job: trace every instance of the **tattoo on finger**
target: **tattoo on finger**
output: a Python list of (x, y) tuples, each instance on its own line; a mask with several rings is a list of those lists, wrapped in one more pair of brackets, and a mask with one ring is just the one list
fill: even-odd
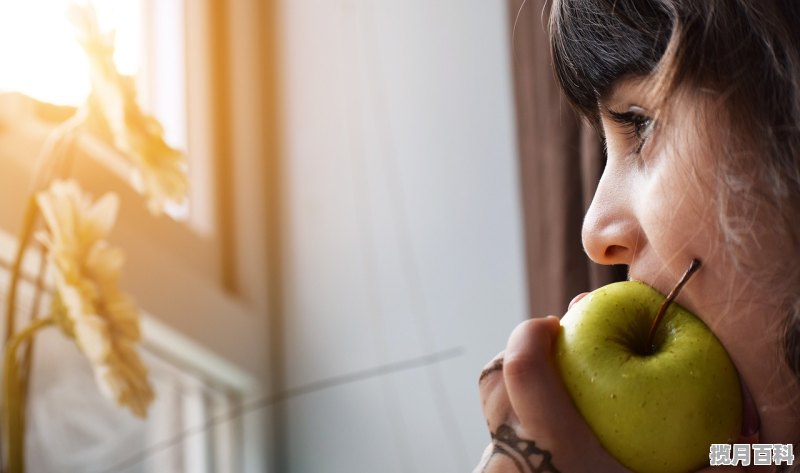
[(503, 358), (499, 358), (494, 361), (491, 365), (486, 368), (480, 373), (479, 380), (479, 385), (484, 379), (484, 378), (493, 372), (497, 371), (501, 371), (503, 367)]
[(520, 473), (560, 473), (558, 469), (553, 465), (551, 452), (536, 446), (534, 441), (520, 438), (510, 426), (504, 424), (499, 426), (496, 432), (492, 434), (492, 438), (494, 447), (489, 459), (484, 465), (483, 471), (487, 471), (486, 468), (491, 462), (491, 457), (498, 455), (502, 455), (507, 457), (513, 462)]

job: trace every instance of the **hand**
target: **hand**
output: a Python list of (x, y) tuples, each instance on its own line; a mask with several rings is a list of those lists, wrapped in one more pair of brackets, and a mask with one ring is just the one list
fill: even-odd
[[(553, 360), (553, 346), (560, 329), (559, 321), (555, 316), (529, 320), (519, 325), (513, 332), (504, 351), (494, 358), (481, 373), (479, 384), (483, 410), (492, 439), (474, 473), (593, 472), (624, 472), (628, 471), (603, 448), (573, 404), (562, 382)], [(742, 467), (709, 467), (701, 472), (732, 471), (747, 471)], [(583, 297), (586, 293), (579, 295), (570, 303), (570, 307)], [(758, 437), (745, 439), (751, 442)]]
[(554, 365), (553, 357), (553, 345), (560, 329), (559, 319), (551, 317), (528, 320), (517, 327), (510, 337), (505, 351), (493, 360), (482, 373), (479, 383), (483, 412), (493, 439), (475, 470), (476, 473), (591, 472), (601, 471), (611, 473), (628, 471), (606, 452), (574, 406)]

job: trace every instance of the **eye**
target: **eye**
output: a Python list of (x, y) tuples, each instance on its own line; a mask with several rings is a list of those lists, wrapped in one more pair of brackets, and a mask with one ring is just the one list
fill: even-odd
[(614, 122), (620, 125), (635, 144), (633, 154), (639, 154), (651, 133), (653, 126), (653, 119), (646, 114), (644, 110), (638, 107), (631, 107), (627, 112), (619, 112), (608, 109), (609, 115)]

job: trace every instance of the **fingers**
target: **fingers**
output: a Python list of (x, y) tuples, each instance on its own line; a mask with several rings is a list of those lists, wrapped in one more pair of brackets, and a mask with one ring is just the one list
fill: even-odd
[(487, 472), (488, 463), (491, 457), (494, 446), (490, 443), (485, 449), (482, 455), (479, 463), (472, 472), (474, 473), (483, 473)]
[(539, 446), (552, 452), (553, 459), (559, 470), (572, 472), (593, 471), (613, 472), (626, 470), (605, 451), (573, 404), (554, 363), (554, 348), (560, 329), (559, 319), (551, 317), (533, 319), (520, 324), (511, 334), (503, 358), (503, 380), (508, 401), (518, 423), (515, 429), (524, 438), (535, 440)]
[(529, 320), (519, 325), (511, 334), (504, 354), (503, 376), (512, 408), (524, 422), (534, 425), (558, 425), (562, 419), (552, 418), (552, 414), (557, 411), (555, 403), (566, 394), (559, 377), (552, 365), (552, 351), (554, 342), (560, 328), (557, 317), (551, 317)]
[(479, 385), (483, 382), (486, 377), (495, 372), (502, 371), (503, 365), (503, 356), (504, 352), (501, 351), (498, 355), (493, 358), (484, 368), (481, 373), (479, 377)]
[(503, 384), (503, 376), (502, 372), (504, 363), (503, 352), (500, 352), (483, 370), (479, 378), (479, 390), (483, 414), (487, 422), (487, 425), (490, 432), (495, 432), (500, 425), (510, 422), (513, 414), (505, 387)]
[[(473, 473), (521, 473), (521, 466), (514, 457), (499, 453), (496, 444), (492, 443), (487, 447), (479, 464), (473, 471)], [(540, 471), (527, 469), (525, 472), (530, 471)]]

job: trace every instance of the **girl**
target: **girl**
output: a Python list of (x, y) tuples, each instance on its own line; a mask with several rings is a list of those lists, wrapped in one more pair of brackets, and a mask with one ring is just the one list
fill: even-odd
[[(695, 257), (704, 265), (680, 294), (677, 301), (705, 321), (726, 348), (740, 374), (744, 404), (740, 443), (797, 444), (800, 438), (800, 120), (800, 1), (786, 0), (555, 0), (551, 8), (550, 35), (555, 74), (570, 103), (604, 135), (607, 153), (606, 167), (584, 222), (582, 234), (585, 251), (597, 264), (627, 264), (630, 279), (644, 281), (666, 295)], [(526, 471), (595, 472), (627, 471), (600, 444), (573, 405), (554, 366), (552, 348), (560, 326), (557, 317), (527, 320), (512, 332), (505, 351), (486, 367), (479, 380), (483, 409), (493, 439), (476, 471), (495, 473)], [(760, 466), (759, 472), (779, 469)]]

